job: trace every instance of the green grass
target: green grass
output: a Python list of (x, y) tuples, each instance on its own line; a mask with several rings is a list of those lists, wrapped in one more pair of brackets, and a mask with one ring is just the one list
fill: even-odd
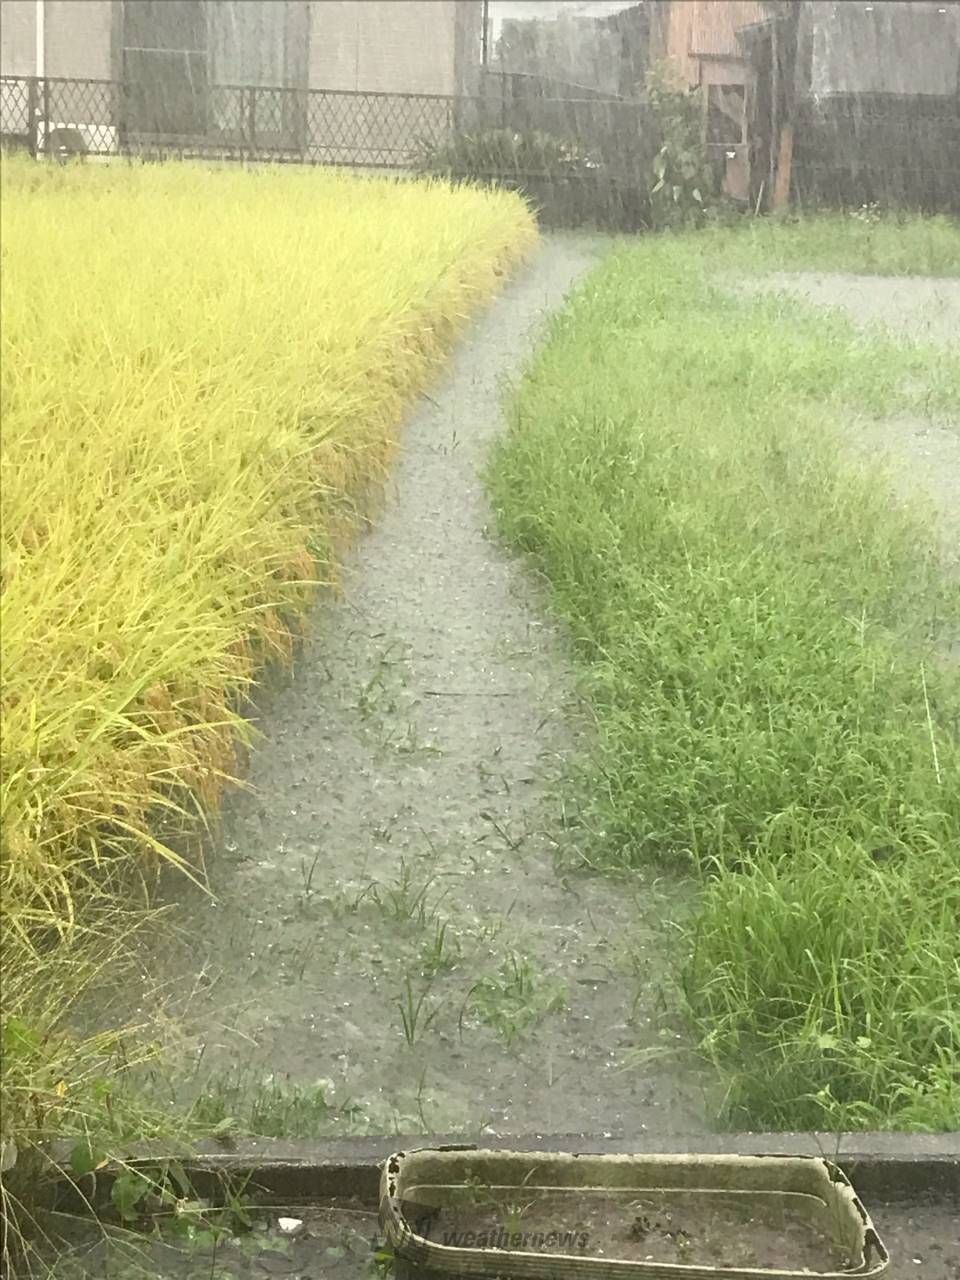
[(901, 276), (960, 276), (960, 222), (945, 216), (922, 218), (884, 214), (869, 209), (860, 212), (824, 214), (808, 217), (791, 215), (785, 220), (762, 218), (742, 222), (733, 227), (711, 229), (701, 235), (696, 248), (706, 261), (715, 265), (722, 256), (724, 267), (748, 271), (781, 270), (813, 270)]
[[(505, 536), (534, 557), (551, 583), (554, 604), (571, 626), (597, 722), (596, 750), (584, 769), (584, 836), (591, 859), (620, 869), (656, 862), (697, 867), (705, 881), (701, 908), (689, 932), (684, 988), (703, 1049), (724, 1068), (724, 1119), (743, 1128), (862, 1126), (960, 1127), (960, 982), (956, 942), (960, 918), (960, 681), (938, 654), (938, 641), (960, 632), (960, 591), (944, 582), (923, 511), (891, 506), (876, 465), (843, 453), (837, 435), (853, 406), (877, 413), (919, 405), (960, 412), (960, 359), (925, 347), (862, 337), (843, 319), (782, 298), (749, 300), (719, 290), (704, 270), (705, 238), (660, 237), (617, 251), (592, 275), (556, 322), (514, 399), (510, 432), (494, 455), (489, 483)], [(723, 232), (735, 251), (714, 265), (754, 252)], [(787, 245), (791, 230), (771, 228), (771, 244)]]

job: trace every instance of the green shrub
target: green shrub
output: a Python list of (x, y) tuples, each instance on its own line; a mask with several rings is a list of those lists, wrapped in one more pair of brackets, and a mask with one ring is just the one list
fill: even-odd
[(425, 171), (463, 177), (508, 177), (520, 175), (531, 177), (543, 176), (554, 177), (572, 176), (588, 172), (598, 167), (598, 160), (575, 142), (544, 132), (518, 132), (508, 129), (489, 129), (476, 132), (457, 133), (445, 144), (423, 146), (420, 165)]
[(702, 95), (699, 89), (690, 90), (680, 81), (671, 63), (664, 63), (652, 68), (647, 81), (647, 99), (657, 124), (660, 146), (653, 160), (650, 193), (652, 224), (659, 228), (691, 225), (701, 221), (709, 206), (715, 203), (715, 181), (707, 162), (703, 139), (703, 116)]

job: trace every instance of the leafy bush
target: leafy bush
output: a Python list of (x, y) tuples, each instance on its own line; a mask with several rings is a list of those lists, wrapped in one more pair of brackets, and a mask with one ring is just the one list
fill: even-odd
[(600, 168), (598, 159), (577, 143), (541, 131), (519, 132), (508, 129), (489, 129), (476, 132), (460, 132), (444, 145), (425, 145), (420, 165), (425, 171), (460, 176), (492, 177), (521, 175), (559, 177), (576, 175)]
[(661, 143), (654, 159), (650, 197), (654, 226), (675, 227), (699, 223), (713, 195), (714, 180), (707, 162), (702, 136), (703, 120), (702, 96), (699, 90), (689, 90), (680, 82), (672, 64), (665, 63), (652, 68), (647, 80), (647, 99), (657, 122)]

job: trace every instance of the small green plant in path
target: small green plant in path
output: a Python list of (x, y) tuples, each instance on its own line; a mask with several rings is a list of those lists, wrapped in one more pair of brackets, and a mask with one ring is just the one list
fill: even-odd
[(405, 977), (403, 988), (396, 1002), (404, 1037), (409, 1045), (413, 1046), (431, 1026), (439, 1013), (439, 1006), (428, 1001), (432, 980), (428, 979), (421, 989), (415, 992), (410, 976)]
[(704, 268), (704, 238), (676, 235), (621, 249), (602, 264), (557, 320), (513, 401), (511, 431), (495, 453), (489, 478), (503, 533), (534, 556), (552, 584), (553, 602), (572, 628), (597, 722), (596, 748), (584, 766), (584, 829), (591, 862), (621, 869), (657, 862), (694, 866), (703, 878), (702, 905), (689, 930), (684, 990), (704, 1048), (727, 1071), (727, 1116), (739, 1126), (822, 1128), (843, 1124), (960, 1127), (960, 974), (956, 942), (960, 920), (960, 687), (956, 665), (942, 659), (960, 628), (960, 589), (945, 579), (922, 511), (892, 506), (873, 464), (845, 458), (838, 433), (853, 411), (960, 410), (960, 357), (924, 346), (865, 339), (844, 319), (785, 299), (745, 300), (714, 283)]
[(548, 1013), (562, 1009), (566, 1003), (567, 996), (566, 989), (560, 982), (539, 974), (530, 958), (514, 951), (509, 953), (497, 973), (480, 978), (473, 986), (468, 996), (467, 1005), (475, 1010), (481, 1020), (494, 1029), (507, 1043), (511, 1043)]

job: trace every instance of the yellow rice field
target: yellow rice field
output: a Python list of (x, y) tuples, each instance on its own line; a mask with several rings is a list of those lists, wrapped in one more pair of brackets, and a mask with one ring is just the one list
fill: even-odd
[(103, 874), (103, 848), (171, 856), (156, 840), (162, 820), (215, 805), (244, 732), (237, 701), (268, 657), (285, 657), (315, 583), (335, 578), (335, 543), (391, 456), (405, 404), (423, 387), (466, 316), (534, 242), (536, 225), (523, 202), (511, 194), (301, 170), (215, 171), (182, 164), (53, 167), (11, 158), (4, 161), (2, 342), (3, 466), (3, 900), (7, 924), (27, 945), (37, 930), (72, 920), (83, 884)]

